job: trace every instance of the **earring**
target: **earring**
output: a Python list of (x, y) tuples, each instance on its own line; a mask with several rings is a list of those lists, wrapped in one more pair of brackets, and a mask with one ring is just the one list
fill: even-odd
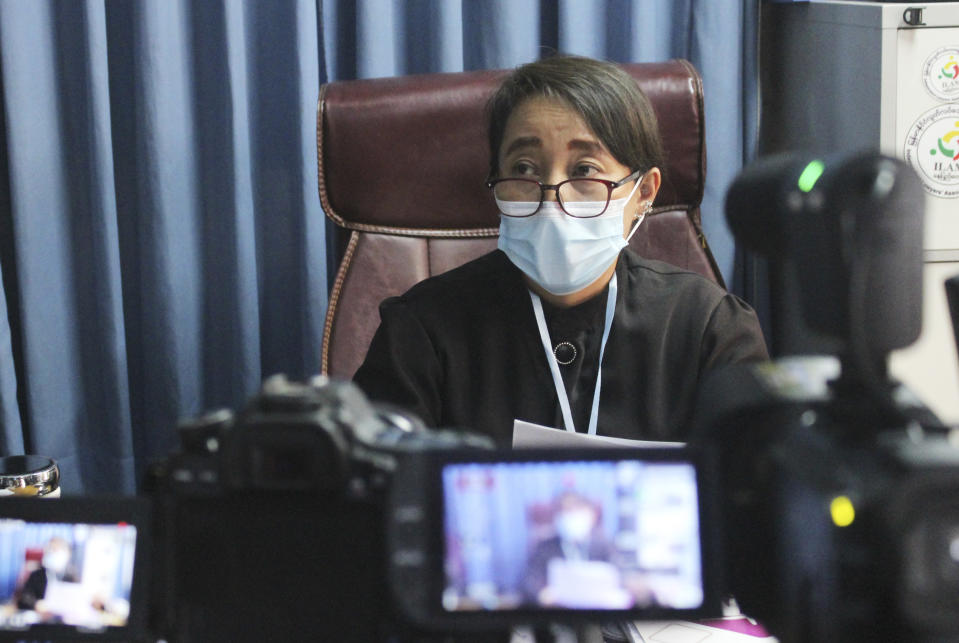
[(652, 207), (651, 202), (647, 201), (644, 206), (642, 210), (634, 215), (634, 221), (645, 217), (651, 211)]
[(647, 201), (644, 206), (641, 212), (637, 212), (634, 216), (632, 228), (626, 236), (627, 243), (638, 229), (640, 224), (645, 217), (652, 209), (652, 205), (650, 201)]

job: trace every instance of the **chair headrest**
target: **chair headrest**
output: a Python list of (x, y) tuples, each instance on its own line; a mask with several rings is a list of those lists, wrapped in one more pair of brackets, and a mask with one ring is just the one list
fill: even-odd
[[(498, 228), (497, 207), (484, 184), (489, 166), (485, 111), (486, 102), (508, 70), (413, 75), (402, 77), (332, 82), (322, 86), (318, 105), (317, 134), (320, 200), (327, 215), (340, 226), (353, 229), (427, 236), (482, 236)], [(684, 209), (697, 208), (702, 198), (705, 175), (705, 146), (702, 83), (697, 72), (687, 61), (675, 60), (662, 63), (622, 64), (649, 97), (660, 123), (666, 159), (663, 184), (655, 203), (656, 208)]]

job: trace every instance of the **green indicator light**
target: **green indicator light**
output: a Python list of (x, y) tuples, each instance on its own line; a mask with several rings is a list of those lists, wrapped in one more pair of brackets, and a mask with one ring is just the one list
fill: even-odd
[(824, 163), (819, 160), (814, 160), (807, 165), (799, 176), (797, 183), (800, 190), (807, 193), (812, 190), (818, 180), (823, 173), (825, 168)]

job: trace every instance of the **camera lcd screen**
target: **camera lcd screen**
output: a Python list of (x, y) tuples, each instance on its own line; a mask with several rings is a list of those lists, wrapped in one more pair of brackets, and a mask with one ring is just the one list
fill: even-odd
[(446, 463), (441, 471), (444, 514), (444, 587), (441, 601), (447, 613), (532, 610), (644, 611), (648, 612), (701, 611), (707, 599), (701, 517), (696, 465), (689, 461), (655, 458), (501, 462)]
[[(0, 504), (0, 634), (4, 639), (29, 633), (39, 636), (68, 636), (72, 638), (111, 638), (115, 635), (131, 636), (141, 625), (143, 609), (136, 604), (142, 600), (141, 587), (135, 587), (135, 569), (142, 568), (144, 533), (146, 527), (138, 510), (122, 517), (123, 500), (109, 508), (106, 515), (97, 515), (97, 504), (85, 499), (78, 505), (69, 499), (43, 500), (22, 500), (4, 499)], [(136, 620), (137, 628), (130, 627)]]

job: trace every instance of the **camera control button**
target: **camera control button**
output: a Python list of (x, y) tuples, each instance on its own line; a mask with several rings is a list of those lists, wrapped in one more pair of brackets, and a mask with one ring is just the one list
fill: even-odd
[(416, 505), (406, 505), (397, 507), (394, 511), (394, 520), (398, 523), (421, 523), (424, 517), (423, 507)]
[(398, 567), (419, 567), (423, 565), (425, 561), (425, 557), (422, 551), (417, 549), (402, 549), (394, 552), (392, 557), (394, 565)]

